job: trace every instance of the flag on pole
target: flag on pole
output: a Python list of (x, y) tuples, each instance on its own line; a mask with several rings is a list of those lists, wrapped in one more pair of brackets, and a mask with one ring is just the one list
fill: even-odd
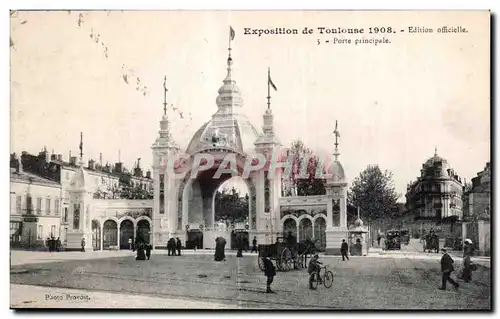
[(231, 25), (230, 28), (229, 33), (230, 41), (233, 41), (235, 37), (235, 32), (233, 28), (232, 27)]
[(336, 120), (336, 124), (335, 128), (334, 133), (336, 137), (340, 137), (340, 135), (338, 129), (338, 123)]
[(80, 151), (81, 156), (83, 152), (83, 133), (81, 133), (81, 138), (79, 147)]
[(277, 90), (277, 89), (275, 85), (272, 81), (271, 77), (270, 76), (270, 72), (268, 75), (268, 81), (269, 85), (271, 85), (276, 92)]

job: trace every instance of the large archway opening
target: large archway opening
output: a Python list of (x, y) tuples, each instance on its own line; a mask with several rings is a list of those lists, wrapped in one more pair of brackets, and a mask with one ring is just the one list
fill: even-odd
[(302, 241), (308, 239), (312, 239), (313, 237), (312, 221), (308, 218), (303, 218), (299, 223), (299, 241)]
[(144, 219), (137, 221), (136, 240), (136, 242), (141, 243), (150, 243), (150, 224), (148, 220)]
[[(236, 168), (226, 163), (226, 171), (222, 174), (218, 171), (225, 154), (218, 154), (219, 158), (211, 169), (199, 172), (196, 178), (187, 178), (179, 190), (180, 200), (179, 206), (181, 212), (179, 216), (179, 225), (178, 229), (187, 230), (186, 247), (194, 247), (196, 242), (197, 249), (201, 246), (206, 248), (215, 247), (215, 238), (224, 237), (231, 248), (232, 237), (242, 237), (244, 244), (248, 244), (248, 230), (255, 229), (255, 207), (255, 188), (249, 179), (244, 180), (240, 177), (244, 166), (243, 158), (237, 156)], [(231, 232), (238, 228), (243, 234), (235, 234)], [(231, 174), (228, 169), (234, 169)]]
[(316, 248), (320, 251), (325, 251), (326, 247), (326, 222), (324, 218), (322, 217), (317, 217), (314, 223), (314, 237), (316, 240)]
[(100, 250), (101, 248), (101, 229), (100, 224), (98, 220), (92, 220), (91, 226), (92, 228), (92, 244), (93, 250)]
[(294, 237), (296, 239), (298, 238), (297, 233), (297, 225), (296, 221), (292, 218), (288, 218), (284, 221), (283, 226), (283, 236), (286, 238), (291, 233)]
[(109, 249), (112, 247), (116, 247), (118, 244), (118, 230), (117, 223), (113, 220), (106, 220), (103, 225), (103, 249)]
[(128, 219), (124, 219), (120, 224), (120, 249), (130, 249), (132, 243), (133, 246), (134, 242), (134, 226), (132, 221)]

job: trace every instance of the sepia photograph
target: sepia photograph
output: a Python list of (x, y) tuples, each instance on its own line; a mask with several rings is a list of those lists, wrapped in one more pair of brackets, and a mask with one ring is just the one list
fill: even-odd
[(492, 311), (491, 234), (492, 187), (491, 136), (491, 12), (487, 10), (438, 11), (300, 10), (246, 11), (228, 10), (11, 10), (9, 19), (10, 161), (10, 309), (63, 309), (334, 310), (461, 310)]

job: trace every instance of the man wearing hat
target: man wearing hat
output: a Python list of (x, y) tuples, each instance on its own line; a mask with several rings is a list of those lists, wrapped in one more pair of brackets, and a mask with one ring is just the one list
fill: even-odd
[(448, 280), (457, 290), (459, 288), (459, 284), (455, 282), (451, 277), (450, 279), (451, 272), (455, 271), (454, 270), (453, 264), (454, 262), (450, 255), (448, 254), (446, 249), (440, 249), (443, 253), (441, 260), (442, 283), (442, 286), (438, 289), (442, 290), (446, 290), (446, 285)]

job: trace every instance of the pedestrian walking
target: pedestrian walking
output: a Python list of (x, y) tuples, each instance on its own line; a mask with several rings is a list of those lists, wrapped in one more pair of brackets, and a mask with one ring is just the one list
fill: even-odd
[(264, 273), (267, 278), (266, 289), (266, 293), (273, 293), (275, 292), (271, 290), (271, 285), (276, 274), (276, 270), (275, 267), (272, 262), (269, 258), (269, 256), (267, 256), (263, 258), (264, 268)]
[(81, 243), (81, 252), (85, 252), (85, 238), (82, 238)]
[(252, 246), (251, 253), (255, 252), (256, 253), (258, 252), (257, 247), (257, 240), (255, 235), (252, 241)]
[[(130, 251), (131, 250), (133, 250), (132, 243), (132, 238), (129, 238), (128, 241)], [(135, 251), (135, 248), (134, 249)]]
[(143, 248), (145, 248), (143, 243), (140, 243), (137, 248), (137, 254), (135, 260), (146, 260), (145, 249)]
[(146, 256), (147, 260), (150, 260), (151, 253), (152, 247), (153, 246), (149, 243), (148, 242), (145, 246), (145, 247)]
[(349, 260), (348, 253), (348, 245), (345, 240), (344, 238), (342, 241), (341, 247), (341, 251), (342, 259), (344, 262), (346, 257), (348, 261)]
[(175, 256), (175, 240), (174, 238), (170, 238), (167, 243), (168, 256)]
[(177, 252), (178, 256), (181, 256), (181, 250), (182, 246), (181, 241), (177, 236), (176, 240), (176, 244)]
[(61, 245), (61, 241), (59, 237), (58, 237), (56, 241), (56, 251), (59, 252), (60, 250)]
[(446, 249), (440, 249), (443, 253), (441, 260), (442, 283), (441, 287), (438, 289), (442, 290), (446, 290), (447, 281), (448, 282), (449, 282), (453, 285), (455, 289), (459, 289), (459, 284), (454, 281), (450, 276), (453, 271), (454, 271), (454, 267), (453, 266), (454, 262), (450, 255), (448, 254)]

